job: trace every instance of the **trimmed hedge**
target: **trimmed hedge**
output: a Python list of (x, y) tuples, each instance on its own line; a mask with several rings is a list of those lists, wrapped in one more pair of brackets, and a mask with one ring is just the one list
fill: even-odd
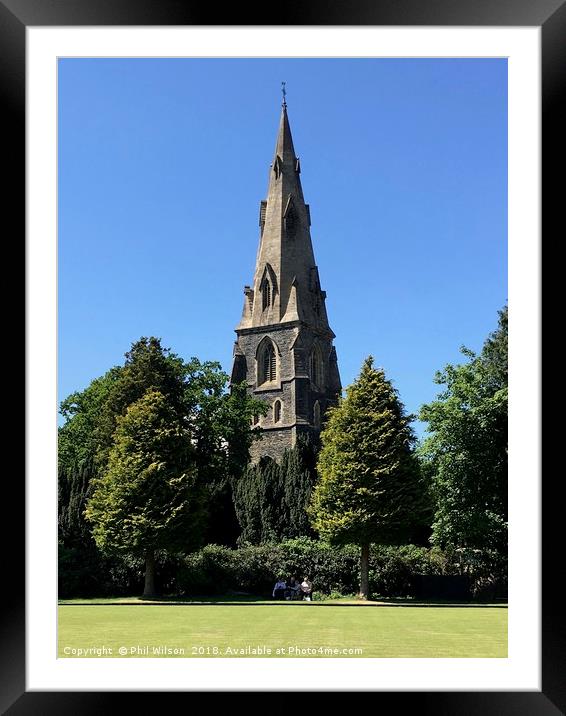
[[(216, 545), (209, 545), (187, 556), (158, 554), (157, 585), (162, 593), (192, 596), (213, 595), (241, 592), (268, 597), (278, 576), (309, 576), (319, 597), (335, 594), (355, 595), (359, 588), (359, 548), (354, 545), (336, 547), (305, 537), (272, 544), (249, 545), (234, 549)], [(474, 598), (490, 600), (506, 597), (506, 559), (496, 553), (476, 550), (460, 550), (444, 551), (411, 545), (399, 546), (385, 546), (373, 545), (370, 554), (370, 588), (374, 596), (389, 597), (419, 597), (423, 592), (423, 587), (442, 580), (426, 580), (426, 577), (465, 575), (469, 581), (470, 592)], [(142, 592), (144, 567), (143, 560), (101, 557), (97, 552), (89, 554), (60, 546), (59, 565), (59, 598), (129, 595)]]
[[(210, 544), (198, 552), (185, 557), (177, 574), (177, 587), (179, 592), (186, 595), (213, 595), (236, 591), (265, 596), (270, 595), (277, 576), (309, 576), (317, 593), (327, 595), (331, 593), (356, 594), (359, 587), (359, 548), (354, 545), (336, 547), (307, 538), (298, 538), (275, 544), (250, 545), (232, 549)], [(475, 552), (472, 562), (462, 551), (449, 553), (412, 545), (398, 546), (373, 545), (370, 555), (370, 588), (373, 595), (385, 597), (416, 596), (421, 575), (447, 575), (466, 574), (470, 579), (471, 592), (476, 597), (494, 597), (494, 585), (498, 585), (502, 596), (505, 590), (501, 588), (506, 582), (506, 561)]]
[[(108, 597), (129, 596), (142, 593), (144, 585), (144, 577), (145, 565), (144, 560), (125, 556), (110, 557), (101, 555), (93, 545), (84, 548), (69, 547), (59, 544), (58, 577), (58, 598), (63, 599), (93, 597)], [(169, 556), (162, 552), (157, 554), (158, 568), (156, 582), (159, 592), (172, 593), (178, 591), (177, 576), (182, 557)]]

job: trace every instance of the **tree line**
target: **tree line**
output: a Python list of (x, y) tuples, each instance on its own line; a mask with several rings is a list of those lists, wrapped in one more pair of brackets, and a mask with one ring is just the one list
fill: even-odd
[(318, 537), (333, 545), (358, 544), (360, 556), (360, 597), (368, 598), (370, 544), (416, 544), (506, 552), (507, 508), (507, 307), (499, 312), (499, 327), (487, 338), (479, 355), (463, 347), (464, 363), (447, 366), (434, 377), (443, 390), (433, 402), (422, 407), (418, 417), (428, 423), (428, 435), (418, 446), (411, 424), (415, 417), (407, 414), (395, 388), (370, 356), (338, 405), (328, 411), (319, 441), (303, 439), (278, 462), (265, 458), (255, 465), (249, 465), (249, 447), (262, 436), (252, 417), (265, 413), (265, 405), (248, 394), (245, 384), (231, 386), (219, 363), (184, 360), (152, 337), (144, 337), (132, 345), (123, 365), (114, 367), (83, 390), (67, 397), (59, 408), (66, 421), (59, 431), (59, 529), (60, 561), (82, 567), (87, 588), (92, 571), (114, 569), (132, 559), (145, 562), (145, 596), (156, 593), (156, 566), (164, 556), (185, 555), (206, 544), (232, 546), (276, 542), (301, 536)]

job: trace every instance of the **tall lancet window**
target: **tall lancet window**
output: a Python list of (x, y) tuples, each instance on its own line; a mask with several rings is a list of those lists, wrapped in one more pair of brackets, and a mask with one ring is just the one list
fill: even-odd
[(319, 401), (316, 401), (314, 405), (313, 414), (313, 423), (316, 428), (320, 428), (321, 426), (321, 412), (320, 405)]
[(266, 277), (263, 282), (262, 293), (262, 310), (266, 310), (271, 305), (272, 301), (272, 291), (271, 286), (269, 281)]
[(277, 400), (274, 404), (273, 409), (273, 422), (278, 424), (281, 420), (281, 401)]
[(311, 351), (309, 363), (309, 369), (311, 380), (315, 387), (322, 389), (324, 385), (324, 377), (323, 364), (321, 352), (319, 347), (316, 344)]
[(268, 339), (263, 345), (258, 356), (258, 384), (262, 384), (268, 382), (276, 381), (276, 356), (273, 344)]
[(259, 292), (261, 295), (261, 303), (263, 312), (274, 305), (276, 293), (277, 293), (277, 280), (274, 271), (268, 262), (264, 268), (261, 280), (259, 284)]

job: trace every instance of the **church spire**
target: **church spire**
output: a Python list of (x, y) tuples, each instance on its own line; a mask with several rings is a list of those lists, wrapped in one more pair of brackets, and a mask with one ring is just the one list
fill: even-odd
[(283, 161), (287, 160), (293, 162), (296, 160), (287, 112), (287, 108), (285, 82), (282, 82), (282, 90), (283, 100), (276, 146), (275, 153), (275, 157), (279, 156)]
[(292, 161), (296, 160), (287, 111), (287, 106), (285, 102), (282, 106), (279, 129), (277, 139), (275, 154), (285, 161), (286, 160)]
[(333, 344), (334, 334), (329, 327), (325, 305), (326, 294), (321, 288), (310, 235), (310, 210), (304, 200), (300, 178), (300, 164), (295, 152), (287, 110), (285, 84), (282, 83), (283, 100), (273, 159), (269, 171), (267, 199), (261, 201), (259, 214), (260, 236), (253, 284), (245, 287), (242, 317), (237, 328), (231, 381), (233, 385), (245, 381), (250, 392), (268, 406), (267, 414), (254, 420), (263, 431), (263, 439), (253, 445), (252, 457), (254, 461), (265, 455), (280, 459), (286, 449), (293, 447), (301, 434), (319, 434), (326, 409), (336, 403), (341, 390), (336, 354)]
[(283, 82), (283, 100), (273, 160), (270, 166), (267, 199), (260, 203), (260, 240), (257, 257), (253, 288), (247, 290), (240, 327), (266, 326), (300, 320), (312, 326), (331, 334), (324, 304), (325, 294), (320, 287), (310, 234), (310, 207), (305, 203), (300, 178), (300, 163), (294, 148), (287, 108), (285, 87)]

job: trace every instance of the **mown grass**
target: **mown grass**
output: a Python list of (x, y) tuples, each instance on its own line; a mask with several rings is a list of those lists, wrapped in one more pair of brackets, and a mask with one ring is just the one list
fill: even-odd
[(507, 657), (507, 605), (488, 605), (416, 602), (412, 600), (385, 600), (381, 602), (360, 603), (350, 599), (307, 602), (272, 602), (243, 597), (215, 597), (196, 600), (166, 599), (150, 602), (136, 598), (73, 600), (61, 601), (59, 608), (59, 657), (152, 657), (308, 657), (503, 658)]

